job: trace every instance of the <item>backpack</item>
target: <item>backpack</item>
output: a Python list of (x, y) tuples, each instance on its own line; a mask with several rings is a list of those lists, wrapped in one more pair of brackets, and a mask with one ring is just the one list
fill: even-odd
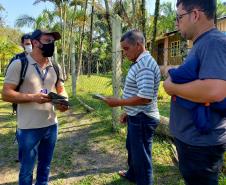
[[(25, 57), (19, 58), (21, 62), (21, 65), (20, 78), (19, 82), (15, 90), (15, 91), (19, 92), (19, 90), (25, 78), (26, 72), (27, 72), (28, 64), (29, 63), (26, 56)], [(52, 62), (52, 64), (57, 76), (57, 80), (55, 86), (57, 86), (57, 83), (60, 79), (59, 75), (60, 77), (59, 67), (56, 63)], [(12, 103), (12, 114), (15, 114), (17, 111), (17, 103)], [(8, 65), (7, 68), (8, 70), (9, 65), (16, 59), (14, 58), (13, 58)]]
[(6, 74), (6, 73), (10, 65), (14, 60), (19, 59), (26, 57), (26, 55), (23, 51), (22, 53), (16, 54), (10, 61), (7, 66), (5, 70), (5, 76)]

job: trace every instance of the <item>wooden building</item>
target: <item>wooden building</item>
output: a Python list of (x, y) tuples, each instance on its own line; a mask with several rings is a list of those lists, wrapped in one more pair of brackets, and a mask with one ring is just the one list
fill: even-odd
[[(186, 55), (189, 50), (192, 46), (192, 41), (187, 41), (182, 38), (178, 32), (179, 31), (173, 31), (171, 32), (165, 33), (165, 34), (159, 37), (157, 37), (155, 45), (156, 45), (154, 52), (152, 54), (155, 59), (160, 66), (162, 73), (167, 70), (167, 66), (178, 65), (182, 64), (183, 59)], [(226, 16), (222, 17), (217, 19), (217, 27), (218, 29), (226, 34)]]

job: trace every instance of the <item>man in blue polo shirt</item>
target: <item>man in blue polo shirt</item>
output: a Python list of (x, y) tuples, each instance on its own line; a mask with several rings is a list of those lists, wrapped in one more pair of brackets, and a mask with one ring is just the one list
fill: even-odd
[[(169, 95), (175, 95), (191, 101), (199, 103), (211, 102), (221, 102), (226, 96), (226, 36), (215, 28), (214, 20), (216, 12), (216, 0), (177, 0), (177, 14), (176, 25), (183, 38), (193, 41), (193, 46), (184, 62), (195, 62), (196, 60), (200, 61), (200, 64), (198, 72), (198, 79), (188, 83), (182, 84), (174, 84), (169, 77), (164, 83), (164, 88)], [(211, 110), (210, 118), (211, 130), (207, 133), (200, 133), (195, 126), (194, 119), (192, 118), (193, 112), (190, 110), (185, 108), (172, 99), (171, 103), (170, 120), (170, 128), (171, 132), (175, 138), (175, 142), (177, 149), (179, 160), (179, 169), (185, 181), (186, 185), (218, 185), (218, 180), (219, 170), (222, 166), (223, 162), (223, 155), (226, 148), (226, 118), (216, 110)]]
[(145, 39), (142, 33), (136, 30), (131, 30), (124, 34), (121, 39), (121, 45), (124, 55), (133, 63), (130, 68), (126, 78), (122, 99), (112, 98), (105, 98), (104, 100), (110, 107), (124, 106), (125, 113), (121, 115), (120, 122), (128, 122), (128, 129), (126, 145), (128, 152), (128, 163), (129, 169), (126, 171), (120, 171), (119, 174), (129, 180), (137, 183), (137, 185), (153, 185), (152, 162), (152, 141), (154, 132), (159, 122), (159, 113), (157, 103), (157, 96), (160, 80), (160, 71), (156, 62), (150, 54), (145, 48)]

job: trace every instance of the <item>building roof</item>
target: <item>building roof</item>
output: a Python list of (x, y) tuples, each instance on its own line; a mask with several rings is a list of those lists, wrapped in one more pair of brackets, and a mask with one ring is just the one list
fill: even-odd
[(226, 19), (226, 15), (223, 16), (218, 18), (217, 17), (217, 21), (220, 21)]

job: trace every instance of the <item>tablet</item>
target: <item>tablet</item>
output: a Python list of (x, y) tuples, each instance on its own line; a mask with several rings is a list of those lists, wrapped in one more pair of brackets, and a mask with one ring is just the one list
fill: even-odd
[(51, 103), (55, 105), (59, 104), (67, 106), (69, 106), (69, 102), (67, 100), (63, 99), (53, 99), (52, 98)]
[(63, 96), (53, 92), (51, 92), (47, 95), (52, 99), (65, 99), (68, 97)]

